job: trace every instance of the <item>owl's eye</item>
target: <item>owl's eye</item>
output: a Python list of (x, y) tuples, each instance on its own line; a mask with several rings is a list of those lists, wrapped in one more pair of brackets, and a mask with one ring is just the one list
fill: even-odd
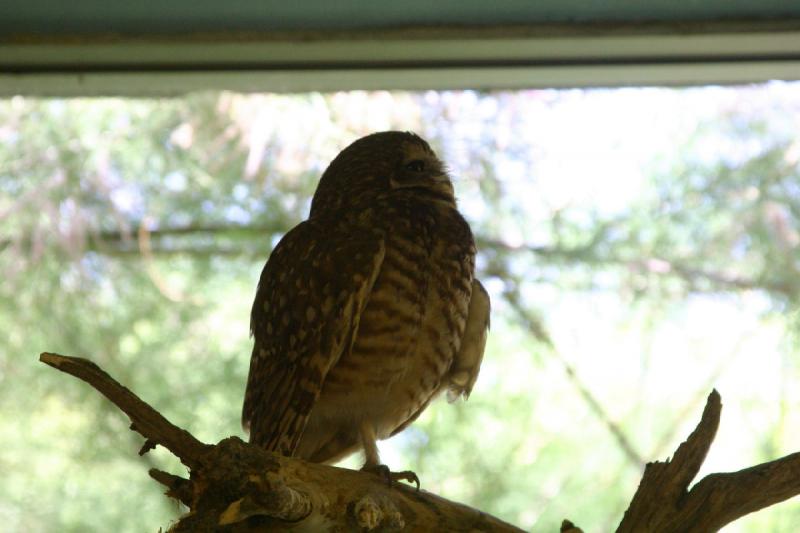
[(406, 164), (406, 169), (415, 172), (423, 172), (425, 168), (424, 161), (420, 160), (414, 160)]

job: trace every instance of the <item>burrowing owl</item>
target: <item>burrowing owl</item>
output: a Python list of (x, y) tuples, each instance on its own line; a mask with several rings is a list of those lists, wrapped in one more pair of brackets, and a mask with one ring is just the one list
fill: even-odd
[(457, 209), (452, 183), (442, 164), (425, 141), (413, 133), (387, 131), (356, 140), (333, 160), (322, 176), (312, 202), (309, 218), (286, 234), (270, 256), (262, 272), (251, 315), (251, 331), (255, 339), (243, 410), (243, 425), (250, 430), (250, 441), (271, 450), (316, 462), (334, 462), (363, 448), (366, 469), (381, 469), (376, 442), (400, 432), (416, 419), (434, 397), (447, 388), (449, 399), (469, 395), (477, 377), (483, 355), (489, 321), (490, 299), (474, 275), (475, 247), (471, 230)]

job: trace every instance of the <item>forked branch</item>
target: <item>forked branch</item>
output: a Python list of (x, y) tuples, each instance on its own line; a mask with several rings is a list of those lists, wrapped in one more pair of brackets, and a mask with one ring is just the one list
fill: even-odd
[(616, 532), (621, 533), (645, 531), (697, 533), (715, 531), (745, 515), (765, 508), (800, 494), (800, 453), (731, 473), (719, 473), (708, 475), (689, 490), (689, 485), (697, 474), (716, 435), (722, 407), (720, 395), (715, 389), (709, 396), (700, 422), (684, 443), (679, 446), (672, 460), (648, 463), (638, 489)]
[(44, 352), (39, 358), (42, 362), (81, 379), (99, 391), (130, 417), (133, 428), (147, 439), (140, 453), (145, 453), (157, 445), (162, 445), (176, 455), (190, 470), (190, 480), (158, 470), (150, 470), (150, 476), (166, 487), (168, 495), (184, 503), (192, 511), (171, 528), (172, 532), (237, 531), (283, 531), (304, 526), (309, 531), (487, 531), (518, 533), (522, 530), (477, 510), (404, 485), (390, 485), (373, 474), (306, 462), (298, 459), (280, 456), (244, 442), (236, 437), (229, 437), (214, 445), (202, 443), (189, 433), (173, 424), (91, 361)]
[(86, 382), (106, 397), (131, 419), (131, 429), (141, 434), (147, 439), (140, 452), (140, 456), (157, 444), (162, 445), (175, 455), (189, 468), (196, 468), (204, 455), (210, 450), (211, 446), (200, 441), (188, 432), (174, 425), (148, 404), (114, 379), (97, 365), (86, 359), (44, 352), (40, 356), (40, 361), (61, 371), (74, 376)]
[[(160, 444), (171, 451), (191, 470), (189, 479), (152, 469), (150, 475), (168, 489), (167, 494), (187, 505), (192, 510), (170, 529), (174, 532), (227, 531), (279, 531), (304, 529), (311, 531), (470, 531), (521, 532), (518, 528), (477, 510), (404, 485), (390, 486), (373, 474), (311, 463), (271, 453), (231, 436), (215, 445), (205, 444), (172, 423), (89, 360), (43, 352), (40, 361), (88, 382), (130, 417), (133, 428), (146, 438), (141, 454)], [(672, 460), (649, 463), (632, 501), (619, 526), (617, 532), (711, 532), (741, 517), (800, 494), (800, 453), (732, 473), (711, 474), (687, 489), (697, 474), (715, 437), (721, 414), (721, 399), (715, 390), (709, 396), (700, 423), (684, 443), (679, 446)], [(580, 529), (565, 520), (561, 532), (580, 533)]]

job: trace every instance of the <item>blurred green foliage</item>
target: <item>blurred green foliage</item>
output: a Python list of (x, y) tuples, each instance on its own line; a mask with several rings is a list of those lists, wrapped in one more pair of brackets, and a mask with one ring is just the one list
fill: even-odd
[[(47, 100), (16, 98), (0, 101), (0, 331), (0, 521), (9, 531), (155, 531), (182, 513), (146, 475), (151, 465), (183, 474), (179, 464), (160, 448), (139, 459), (140, 436), (128, 430), (125, 417), (85, 385), (37, 363), (38, 352), (51, 351), (91, 358), (173, 421), (209, 443), (240, 432), (239, 415), (249, 358), (248, 319), (258, 273), (280, 235), (306, 216), (317, 178), (335, 153), (358, 136), (381, 129), (412, 129), (429, 139), (452, 169), (460, 201), (480, 245), (479, 270), (493, 296), (493, 327), (483, 372), (467, 403), (436, 402), (410, 429), (381, 447), (390, 466), (417, 470), (425, 488), (536, 530), (553, 531), (564, 517), (591, 531), (613, 530), (637, 485), (644, 461), (666, 458), (694, 426), (710, 387), (720, 387), (725, 405), (722, 427), (706, 470), (735, 470), (800, 449), (800, 398), (797, 356), (800, 250), (799, 84), (775, 84), (751, 87), (574, 91), (363, 93), (290, 95), (212, 93), (167, 100), (95, 99)], [(800, 505), (787, 503), (737, 523), (730, 531), (786, 531), (800, 520)]]

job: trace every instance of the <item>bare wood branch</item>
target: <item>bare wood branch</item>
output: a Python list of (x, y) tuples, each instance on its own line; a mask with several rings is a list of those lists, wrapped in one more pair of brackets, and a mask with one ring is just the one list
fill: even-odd
[(700, 423), (685, 442), (680, 445), (672, 461), (648, 463), (637, 491), (617, 530), (618, 533), (645, 531), (700, 533), (718, 530), (736, 519), (800, 494), (800, 452), (780, 459), (735, 472), (711, 474), (702, 479), (689, 492), (688, 487), (697, 474), (716, 435), (722, 407), (719, 395), (715, 389), (709, 396)]
[(161, 444), (181, 459), (191, 470), (190, 480), (152, 468), (149, 475), (167, 488), (167, 494), (188, 506), (192, 510), (170, 529), (175, 532), (230, 531), (287, 531), (302, 527), (309, 531), (391, 530), (420, 531), (491, 531), (501, 533), (518, 533), (522, 530), (480, 511), (404, 485), (394, 484), (390, 487), (383, 478), (374, 474), (307, 462), (275, 454), (244, 442), (236, 437), (230, 437), (212, 446), (201, 442), (187, 432), (175, 426), (90, 360), (43, 352), (39, 360), (55, 368), (84, 380), (108, 398), (132, 419), (132, 427), (146, 438), (142, 451), (148, 450), (153, 443)]
[(198, 440), (188, 432), (174, 425), (154, 409), (125, 387), (120, 384), (93, 362), (86, 359), (44, 352), (40, 356), (40, 361), (56, 369), (74, 376), (86, 382), (105, 396), (130, 418), (133, 429), (143, 435), (148, 440), (162, 445), (175, 455), (190, 469), (198, 466), (203, 455), (209, 450), (210, 446)]
[[(482, 531), (518, 533), (522, 530), (480, 511), (404, 485), (387, 485), (384, 479), (373, 474), (312, 463), (271, 453), (231, 436), (212, 446), (204, 443), (174, 425), (89, 360), (43, 352), (39, 360), (83, 380), (102, 393), (131, 418), (133, 428), (145, 436), (144, 452), (157, 442), (176, 454), (190, 469), (190, 479), (153, 469), (149, 475), (168, 488), (167, 494), (187, 505), (191, 511), (169, 530), (176, 533), (214, 531), (244, 532), (304, 530), (313, 531)], [(721, 413), (720, 395), (712, 390), (698, 425), (670, 461), (649, 463), (637, 491), (618, 528), (618, 533), (645, 531), (697, 533), (715, 531), (742, 516), (800, 494), (800, 452), (737, 472), (712, 474), (704, 478), (689, 491), (688, 486), (696, 476), (716, 435)], [(560, 531), (575, 533), (581, 530), (565, 520)]]
[(191, 482), (187, 479), (153, 468), (148, 471), (149, 476), (168, 488), (166, 495), (178, 500), (188, 507), (192, 505), (192, 491)]
[(705, 477), (693, 487), (685, 501), (685, 513), (690, 516), (690, 520), (699, 524), (708, 524), (710, 530), (717, 530), (747, 514), (760, 510), (800, 494), (800, 453), (795, 453), (788, 456), (732, 473), (716, 473)]
[[(704, 460), (718, 428), (721, 406), (719, 394), (714, 390), (709, 397), (700, 422), (697, 427), (687, 440), (679, 446), (672, 461), (648, 463), (638, 489), (616, 533), (643, 531), (674, 531), (666, 528), (674, 521), (674, 513), (667, 509), (684, 498), (689, 484), (696, 475)], [(652, 505), (653, 501), (663, 503), (657, 506)]]
[[(220, 456), (219, 465), (226, 468), (225, 475), (228, 480), (232, 469), (235, 477), (246, 474), (247, 483), (243, 487), (243, 494), (223, 509), (206, 507), (198, 509), (192, 522), (176, 528), (175, 532), (192, 531), (200, 523), (239, 526), (232, 531), (279, 531), (294, 530), (302, 525), (310, 531), (488, 531), (500, 533), (521, 533), (520, 529), (475, 509), (445, 499), (431, 493), (398, 483), (389, 486), (383, 478), (369, 473), (307, 462), (302, 460), (274, 455), (232, 437), (221, 441), (215, 450)], [(262, 468), (241, 470), (241, 463), (259, 464)], [(228, 457), (236, 458), (237, 463), (228, 463)], [(262, 462), (266, 455), (272, 462)], [(284, 519), (276, 522), (275, 517)]]

